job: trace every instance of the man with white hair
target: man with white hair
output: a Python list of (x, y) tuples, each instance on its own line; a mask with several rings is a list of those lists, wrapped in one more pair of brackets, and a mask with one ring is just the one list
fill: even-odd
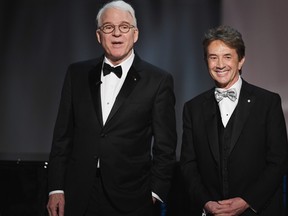
[(138, 38), (139, 33), (133, 7), (123, 1), (113, 1), (103, 6), (97, 16), (97, 25), (96, 36), (98, 41), (104, 49), (104, 55), (99, 58), (73, 64), (69, 66), (64, 82), (58, 114), (55, 126), (52, 147), (50, 155), (48, 180), (49, 198), (47, 206), (50, 216), (116, 216), (148, 216), (153, 214), (153, 204), (157, 201), (162, 202), (166, 201), (175, 162), (176, 134), (175, 111), (175, 101), (172, 75), (142, 60), (134, 51), (133, 47)]

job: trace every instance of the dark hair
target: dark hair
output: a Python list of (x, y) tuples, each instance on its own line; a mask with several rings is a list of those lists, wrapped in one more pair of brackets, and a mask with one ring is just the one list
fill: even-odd
[(219, 26), (215, 28), (209, 29), (207, 33), (205, 35), (202, 44), (203, 44), (204, 54), (205, 61), (207, 62), (207, 49), (211, 42), (215, 41), (216, 40), (220, 40), (225, 43), (225, 44), (231, 48), (236, 50), (236, 51), (238, 55), (239, 62), (244, 56), (245, 58), (245, 45), (241, 34), (236, 30), (229, 26), (226, 26), (222, 25), (224, 26)]

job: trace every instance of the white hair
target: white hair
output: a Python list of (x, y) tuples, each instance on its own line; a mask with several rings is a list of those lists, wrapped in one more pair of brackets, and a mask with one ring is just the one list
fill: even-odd
[(115, 8), (120, 10), (127, 11), (132, 16), (134, 24), (133, 22), (133, 24), (136, 28), (137, 26), (137, 21), (135, 16), (135, 12), (131, 5), (125, 2), (126, 1), (118, 0), (114, 0), (116, 1), (112, 1), (104, 5), (99, 11), (96, 18), (96, 22), (99, 28), (102, 24), (101, 22), (101, 18), (102, 16), (104, 11), (110, 8)]

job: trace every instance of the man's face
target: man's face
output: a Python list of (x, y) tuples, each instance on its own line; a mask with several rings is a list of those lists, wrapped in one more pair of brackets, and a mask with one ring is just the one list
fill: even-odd
[(217, 87), (229, 89), (238, 79), (239, 77), (239, 71), (242, 67), (243, 64), (245, 60), (245, 58), (239, 61), (238, 56), (238, 55), (235, 49), (228, 47), (225, 43), (220, 40), (216, 40), (212, 42), (208, 45), (207, 52), (207, 58), (208, 68), (210, 75), (215, 82)]
[(119, 29), (119, 25), (124, 24), (133, 25), (133, 19), (129, 12), (128, 12), (113, 8), (110, 8), (105, 10), (102, 16), (101, 20), (102, 26), (109, 25), (114, 25), (115, 29), (112, 33), (106, 34), (99, 29), (97, 29), (96, 34), (98, 42), (101, 44), (105, 52), (106, 57), (115, 65), (120, 63), (123, 61), (131, 54), (134, 43), (138, 40), (138, 30), (136, 27), (132, 28), (126, 33), (122, 33)]

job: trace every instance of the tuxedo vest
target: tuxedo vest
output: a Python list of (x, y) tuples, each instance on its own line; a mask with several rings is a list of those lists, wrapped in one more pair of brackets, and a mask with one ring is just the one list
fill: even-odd
[(237, 111), (237, 105), (229, 120), (226, 126), (227, 127), (224, 127), (221, 119), (220, 109), (217, 105), (218, 109), (217, 115), (218, 129), (218, 134), (219, 142), (218, 140), (219, 146), (220, 159), (220, 163), (221, 171), (220, 169), (221, 186), (223, 199), (231, 198), (229, 196), (229, 183), (228, 179), (229, 175), (229, 157), (231, 150), (231, 143), (232, 133), (234, 124), (236, 109)]

